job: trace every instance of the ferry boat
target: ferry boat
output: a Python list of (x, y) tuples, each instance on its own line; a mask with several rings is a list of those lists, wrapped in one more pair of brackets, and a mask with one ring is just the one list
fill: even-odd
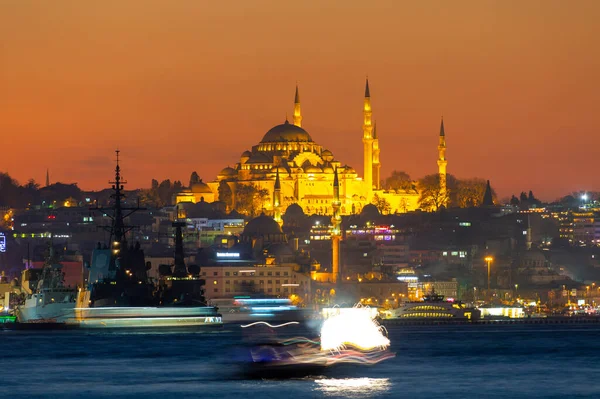
[(15, 311), (18, 323), (53, 323), (60, 324), (73, 317), (76, 299), (77, 289), (64, 286), (63, 279), (62, 267), (56, 258), (51, 244), (49, 244), (46, 260), (41, 270), (39, 269), (32, 269), (24, 270), (22, 274), (22, 285), (29, 294), (26, 298), (24, 304), (16, 307)]
[[(108, 213), (112, 211), (112, 224), (110, 228), (110, 247), (94, 249), (87, 286), (79, 290), (73, 316), (65, 321), (67, 325), (83, 328), (147, 328), (221, 326), (223, 321), (215, 306), (206, 306), (201, 285), (205, 282), (198, 278), (192, 278), (184, 284), (166, 287), (156, 286), (148, 277), (147, 272), (150, 268), (150, 264), (145, 262), (144, 254), (138, 244), (129, 246), (125, 234), (133, 228), (125, 225), (124, 219), (141, 208), (127, 208), (122, 206), (121, 202), (124, 196), (122, 192), (124, 182), (121, 177), (117, 150), (117, 159), (112, 198), (114, 202), (112, 209), (98, 209)], [(183, 262), (183, 250), (181, 224), (173, 223), (177, 229), (175, 257), (175, 274), (199, 273), (199, 269), (194, 271), (188, 270)], [(189, 296), (190, 292), (195, 293), (194, 297)]]
[(397, 308), (388, 310), (382, 312), (382, 318), (387, 319), (402, 319), (409, 320), (413, 319), (442, 320), (461, 320), (465, 321), (472, 320), (478, 320), (482, 313), (476, 308), (468, 307), (459, 301), (450, 300), (446, 300), (444, 296), (434, 292), (424, 296), (422, 301), (417, 301), (405, 302)]
[(304, 316), (304, 311), (293, 305), (291, 300), (286, 298), (251, 297), (249, 296), (237, 296), (232, 298), (216, 298), (209, 301), (210, 304), (217, 307), (222, 315), (223, 323), (243, 323), (264, 320), (283, 322), (288, 321), (300, 321)]

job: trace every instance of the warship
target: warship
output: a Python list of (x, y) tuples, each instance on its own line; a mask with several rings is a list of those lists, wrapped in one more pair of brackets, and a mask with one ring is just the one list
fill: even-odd
[(182, 233), (180, 224), (175, 222), (176, 232), (175, 267), (171, 284), (154, 284), (148, 276), (151, 264), (145, 261), (144, 253), (139, 244), (129, 245), (126, 234), (134, 228), (125, 224), (126, 218), (142, 208), (123, 206), (123, 189), (126, 182), (122, 180), (119, 162), (119, 150), (116, 154), (115, 180), (111, 182), (113, 192), (111, 196), (113, 204), (111, 208), (96, 208), (111, 217), (112, 222), (108, 229), (110, 236), (110, 246), (98, 246), (93, 252), (90, 265), (88, 283), (78, 292), (73, 317), (65, 321), (69, 325), (74, 325), (80, 328), (165, 328), (215, 326), (223, 325), (217, 308), (205, 304), (202, 287), (204, 281), (199, 278), (199, 268), (186, 268), (183, 258)]

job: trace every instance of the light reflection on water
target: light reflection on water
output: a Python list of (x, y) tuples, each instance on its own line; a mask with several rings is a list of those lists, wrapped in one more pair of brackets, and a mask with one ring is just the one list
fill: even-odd
[(343, 378), (338, 379), (328, 379), (316, 380), (316, 390), (321, 393), (328, 396), (339, 395), (346, 397), (358, 397), (380, 395), (387, 393), (391, 389), (391, 384), (388, 378)]

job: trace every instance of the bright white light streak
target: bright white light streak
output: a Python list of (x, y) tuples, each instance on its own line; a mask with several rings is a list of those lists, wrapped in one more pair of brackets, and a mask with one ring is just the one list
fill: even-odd
[(241, 325), (242, 328), (246, 328), (251, 327), (257, 325), (263, 324), (268, 326), (272, 328), (278, 328), (290, 325), (294, 325), (301, 324), (298, 322), (289, 322), (279, 325), (272, 325), (268, 323), (263, 321), (258, 321), (260, 322), (256, 322), (246, 325)]
[(351, 345), (363, 350), (369, 350), (378, 348), (385, 349), (390, 345), (390, 341), (383, 333), (384, 329), (373, 318), (369, 308), (354, 308), (352, 312), (341, 312), (336, 315), (332, 315), (325, 320), (321, 328), (321, 350), (331, 350), (338, 351), (344, 349), (345, 345)]

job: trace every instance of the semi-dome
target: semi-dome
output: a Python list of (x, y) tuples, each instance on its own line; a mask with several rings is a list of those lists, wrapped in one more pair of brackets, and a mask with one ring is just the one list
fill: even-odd
[(275, 126), (266, 133), (261, 142), (311, 142), (313, 141), (309, 134), (303, 129), (295, 125), (291, 124), (286, 120), (283, 124)]
[(326, 173), (332, 173), (330, 174), (334, 173), (334, 168), (332, 166), (328, 165), (323, 167), (323, 172)]
[(324, 171), (319, 167), (310, 165), (312, 166), (309, 166), (304, 169), (306, 173), (320, 173)]
[(249, 151), (248, 150), (244, 151), (241, 155), (241, 157), (248, 157), (248, 158), (253, 154)]
[(324, 150), (321, 154), (321, 157), (327, 162), (332, 162), (334, 157), (333, 156), (332, 152), (328, 150)]
[(201, 181), (199, 181), (191, 184), (190, 191), (193, 193), (201, 194), (202, 193), (212, 193), (212, 191), (209, 186)]
[(225, 167), (227, 168), (222, 169), (220, 173), (219, 174), (220, 177), (233, 177), (237, 175), (237, 171), (233, 168), (229, 167)]
[(280, 174), (285, 173), (287, 173), (287, 169), (284, 167), (280, 165), (281, 166), (276, 166), (271, 169), (272, 174), (273, 173), (276, 173), (278, 170)]
[(262, 236), (271, 235), (282, 234), (281, 228), (277, 222), (272, 218), (263, 214), (258, 217), (251, 220), (248, 223), (244, 228), (243, 235), (250, 236)]

